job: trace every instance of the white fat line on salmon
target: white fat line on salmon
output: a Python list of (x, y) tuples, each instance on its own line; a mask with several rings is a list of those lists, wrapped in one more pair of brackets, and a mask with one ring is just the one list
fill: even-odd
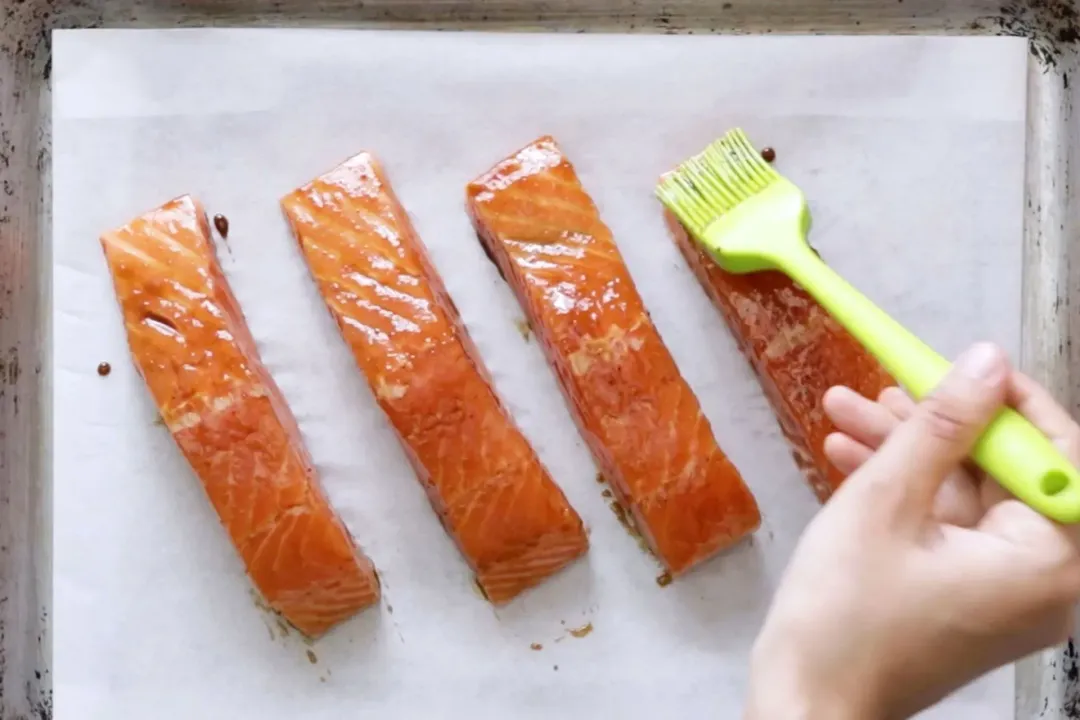
[(643, 345), (643, 340), (639, 337), (632, 334), (647, 322), (643, 312), (627, 331), (614, 323), (605, 334), (598, 338), (587, 336), (582, 341), (582, 348), (569, 355), (568, 359), (572, 372), (579, 377), (585, 375), (591, 367), (595, 360), (602, 359), (610, 362), (615, 361), (627, 354), (627, 348), (633, 351), (640, 350)]
[(268, 393), (265, 387), (256, 384), (256, 386), (235, 391), (223, 396), (216, 397), (209, 403), (209, 407), (200, 412), (190, 411), (183, 414), (170, 423), (166, 422), (168, 428), (173, 434), (199, 426), (208, 416), (229, 410), (245, 399), (266, 397)]
[[(161, 228), (151, 224), (144, 228), (143, 231), (145, 237), (157, 241), (160, 245), (174, 253), (184, 256), (193, 266), (200, 267), (204, 265), (206, 261), (204, 257), (194, 251)], [(161, 265), (161, 260), (157, 262)]]
[(380, 377), (376, 382), (376, 394), (379, 399), (394, 400), (402, 398), (408, 390), (407, 386), (400, 384), (386, 382), (384, 378)]

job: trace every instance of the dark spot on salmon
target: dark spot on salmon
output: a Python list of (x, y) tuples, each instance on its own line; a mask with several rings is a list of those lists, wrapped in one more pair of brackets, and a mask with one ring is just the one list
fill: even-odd
[(229, 221), (223, 214), (216, 214), (213, 218), (213, 223), (216, 230), (223, 239), (227, 239), (229, 231)]
[(672, 576), (670, 572), (665, 571), (655, 579), (657, 583), (660, 587), (665, 587), (671, 584), (672, 580)]
[(308, 649), (306, 653), (308, 659), (311, 664), (315, 664), (319, 661), (316, 655), (312, 650)]
[(111, 372), (111, 365), (107, 362), (101, 362), (97, 367), (97, 374), (103, 377), (108, 376)]

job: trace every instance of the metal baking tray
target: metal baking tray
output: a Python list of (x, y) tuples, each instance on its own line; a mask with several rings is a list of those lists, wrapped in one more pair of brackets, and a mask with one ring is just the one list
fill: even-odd
[[(0, 720), (44, 720), (52, 717), (51, 660), (51, 444), (50, 322), (51, 152), (50, 32), (56, 28), (218, 26), (319, 26), (583, 32), (893, 34), (1000, 34), (1026, 36), (1030, 41), (1023, 253), (1022, 366), (1075, 411), (1080, 410), (1080, 313), (1072, 303), (1080, 304), (1080, 0), (597, 0), (128, 0), (0, 0), (0, 451)], [(1016, 667), (1016, 720), (1080, 718), (1080, 659), (1071, 640), (1066, 646), (1023, 661)]]

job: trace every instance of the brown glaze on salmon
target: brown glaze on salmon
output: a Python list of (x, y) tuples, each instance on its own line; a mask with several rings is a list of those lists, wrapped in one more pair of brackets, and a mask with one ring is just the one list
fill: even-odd
[(325, 301), (378, 400), (398, 434), (438, 516), (474, 570), (480, 587), (491, 602), (504, 603), (585, 553), (589, 544), (582, 522), (503, 407), (492, 388), (486, 370), (420, 240), (373, 155), (361, 153), (284, 198), (281, 202)]
[(834, 385), (845, 385), (870, 398), (876, 398), (882, 390), (895, 384), (876, 359), (836, 322), (809, 295), (786, 276), (775, 271), (740, 275), (725, 272), (687, 233), (671, 213), (666, 213), (667, 224), (675, 241), (714, 304), (720, 310), (743, 353), (750, 362), (779, 421), (782, 430), (793, 449), (794, 459), (822, 503), (827, 500), (845, 478), (824, 455), (824, 440), (835, 428), (821, 409), (825, 390)]
[(184, 195), (100, 238), (121, 307), (131, 352), (173, 437), (199, 477), (257, 587), (269, 605), (306, 635), (314, 637), (379, 600), (379, 583), (371, 562), (356, 549), (350, 535), (326, 501), (290, 410), (261, 361), (245, 321), (217, 263), (204, 210), (193, 198)]
[(467, 186), (468, 209), (481, 240), (518, 296), (553, 368), (581, 432), (622, 507), (626, 509), (649, 546), (670, 571), (677, 574), (751, 533), (761, 523), (758, 507), (748, 488), (715, 442), (710, 425), (648, 315), (612, 237), (568, 161), (552, 138), (545, 136), (517, 152)]

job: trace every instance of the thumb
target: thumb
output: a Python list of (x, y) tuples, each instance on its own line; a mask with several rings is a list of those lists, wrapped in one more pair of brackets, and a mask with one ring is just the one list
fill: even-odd
[(946, 478), (968, 455), (982, 431), (1004, 403), (1011, 370), (1006, 356), (1000, 348), (988, 343), (978, 343), (961, 354), (945, 377), (933, 391), (918, 404), (911, 416), (893, 432), (870, 462), (878, 465), (873, 475), (881, 474), (883, 481), (903, 486), (897, 497), (905, 507), (921, 515), (928, 512), (940, 487)]

